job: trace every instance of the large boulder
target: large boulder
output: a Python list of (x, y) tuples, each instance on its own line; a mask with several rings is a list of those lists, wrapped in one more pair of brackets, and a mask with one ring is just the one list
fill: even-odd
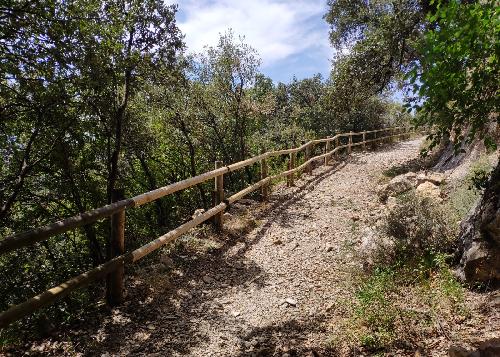
[(482, 342), (473, 350), (468, 350), (460, 346), (453, 345), (449, 348), (448, 353), (448, 357), (493, 357), (500, 356), (500, 338), (493, 338)]
[(438, 202), (442, 201), (441, 195), (441, 191), (438, 186), (429, 181), (424, 181), (424, 182), (418, 185), (416, 189), (416, 193), (420, 196), (426, 198), (430, 198)]
[(491, 244), (485, 241), (474, 241), (468, 249), (464, 253), (461, 260), (461, 264), (463, 265), (464, 276), (467, 281), (472, 282), (500, 281), (500, 256)]
[(402, 176), (410, 181), (410, 182), (415, 183), (417, 180), (418, 175), (414, 172), (410, 172), (412, 171), (408, 172), (403, 175)]
[(378, 195), (380, 200), (385, 202), (389, 197), (393, 197), (408, 191), (414, 186), (411, 181), (403, 175), (395, 177), (387, 184), (380, 186), (378, 191)]

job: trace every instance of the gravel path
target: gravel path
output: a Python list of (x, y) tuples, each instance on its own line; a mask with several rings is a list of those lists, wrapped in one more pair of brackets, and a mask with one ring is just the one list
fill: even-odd
[[(354, 153), (346, 162), (315, 169), (312, 176), (304, 175), (294, 188), (276, 187), (267, 204), (260, 204), (247, 210), (255, 226), (243, 234), (233, 234), (207, 254), (199, 255), (183, 254), (182, 249), (172, 255), (172, 268), (163, 274), (152, 268), (141, 280), (131, 279), (128, 284), (129, 297), (125, 306), (110, 313), (77, 333), (81, 345), (72, 343), (75, 352), (87, 355), (229, 356), (329, 356), (327, 345), (334, 302), (342, 293), (342, 268), (350, 261), (345, 247), (357, 247), (363, 229), (372, 219), (379, 207), (375, 191), (382, 171), (417, 157), (421, 139), (399, 143), (373, 152)], [(237, 205), (232, 211), (229, 221), (241, 220), (242, 205)]]

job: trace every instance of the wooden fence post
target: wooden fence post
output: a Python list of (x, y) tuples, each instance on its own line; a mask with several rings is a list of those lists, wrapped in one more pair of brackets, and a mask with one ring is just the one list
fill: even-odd
[[(306, 146), (305, 155), (305, 161), (309, 160), (311, 157), (311, 147), (312, 143)], [(308, 164), (305, 169), (306, 173), (310, 175), (312, 171), (312, 165), (310, 164)]]
[[(268, 175), (268, 168), (267, 161), (266, 159), (262, 159), (260, 163), (260, 166), (261, 180), (266, 178)], [(266, 184), (261, 187), (261, 194), (262, 200), (266, 201), (268, 197), (268, 184)], [(261, 154), (265, 154), (265, 150), (262, 150)]]
[[(125, 208), (111, 216), (111, 230), (107, 248), (107, 259), (110, 260), (125, 253), (124, 239), (125, 233)], [(123, 302), (123, 295), (124, 285), (123, 281), (124, 277), (124, 264), (122, 263), (113, 271), (106, 276), (106, 297), (107, 303), (111, 306), (117, 306)], [(112, 191), (112, 201), (116, 202), (124, 199), (124, 189), (117, 189)]]
[[(339, 150), (337, 150), (334, 154), (335, 160), (339, 161), (338, 160), (339, 154)], [(335, 140), (335, 148), (338, 148), (339, 146), (339, 140), (338, 136)]]
[[(295, 153), (290, 153), (289, 155), (288, 166), (288, 170), (291, 170), (295, 168)], [(293, 186), (294, 176), (294, 175), (295, 174), (291, 173), (287, 175), (287, 187), (289, 187)]]
[[(326, 154), (331, 151), (331, 142), (329, 139), (326, 143), (325, 150), (325, 154)], [(325, 156), (324, 163), (325, 166), (328, 165), (330, 158), (329, 154), (328, 156)]]
[(348, 154), (351, 154), (352, 150), (352, 142), (353, 144), (352, 137), (352, 131), (350, 131), (349, 134), (348, 149)]
[[(296, 163), (296, 152), (292, 152), (291, 154), (290, 152), (289, 168), (290, 170), (295, 169)], [(289, 179), (289, 187), (294, 186), (294, 173), (290, 173), (288, 177)]]
[(367, 150), (366, 149), (366, 133), (365, 130), (362, 134), (363, 146), (362, 144), (363, 148), (363, 151)]
[[(224, 177), (222, 173), (221, 175), (214, 177), (214, 206), (216, 206), (224, 201), (224, 190), (223, 185)], [(223, 227), (223, 210), (221, 212), (215, 215), (213, 219), (214, 227), (215, 225), (216, 230), (221, 231)], [(215, 169), (218, 169), (224, 166), (222, 161), (215, 161)]]

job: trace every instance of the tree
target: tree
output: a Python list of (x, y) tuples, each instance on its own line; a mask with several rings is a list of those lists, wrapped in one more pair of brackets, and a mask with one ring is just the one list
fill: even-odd
[(365, 0), (328, 0), (328, 11), (324, 18), (331, 25), (330, 40), (337, 53), (336, 62), (342, 62), (344, 75), (362, 83), (362, 87), (373, 94), (384, 91), (396, 79), (401, 79), (401, 75), (405, 73), (409, 65), (418, 59), (418, 54), (415, 50), (415, 43), (420, 37), (426, 25), (425, 15), (433, 6), (427, 1), (405, 0), (398, 1), (386, 0), (369, 1)]
[[(175, 6), (167, 6), (163, 2), (126, 0), (106, 1), (94, 0), (60, 1), (15, 1), (5, 0), (0, 8), (0, 172), (0, 233), (2, 237), (51, 222), (60, 217), (66, 217), (101, 206), (110, 200), (112, 190), (116, 187), (133, 188), (129, 174), (120, 170), (132, 149), (136, 152), (148, 145), (134, 136), (134, 129), (143, 129), (130, 103), (151, 84), (174, 82), (180, 71), (179, 54), (183, 49), (182, 39), (175, 22)], [(102, 262), (105, 258), (103, 248), (109, 228), (107, 223), (99, 223), (58, 236), (41, 244), (0, 257), (2, 279), (0, 306), (1, 310), (30, 296)], [(87, 293), (61, 303), (88, 298)], [(131, 227), (134, 228), (134, 219), (130, 219)]]
[[(251, 98), (247, 96), (247, 90), (254, 85), (260, 61), (255, 50), (244, 42), (242, 38), (235, 40), (233, 32), (229, 31), (220, 37), (217, 46), (207, 48), (205, 52), (198, 55), (193, 64), (191, 75), (193, 81), (194, 101), (192, 105), (198, 109), (198, 117), (208, 129), (207, 134), (211, 141), (212, 152), (216, 153), (223, 162), (230, 163), (244, 160), (250, 154), (247, 139), (255, 129), (255, 123), (250, 103)], [(251, 181), (252, 175), (250, 169), (246, 167), (247, 181)]]
[[(458, 147), (462, 141), (470, 142), (479, 135), (483, 135), (494, 118), (499, 122), (498, 111), (499, 107), (500, 49), (500, 9), (494, 0), (471, 4), (464, 4), (457, 1), (450, 1), (447, 5), (440, 4), (436, 12), (428, 17), (429, 22), (437, 23), (435, 28), (427, 31), (419, 47), (420, 59), (409, 74), (412, 90), (417, 94), (409, 106), (418, 112), (416, 124), (433, 126), (438, 131), (433, 135), (436, 144), (443, 138), (452, 137)], [(484, 138), (486, 146), (495, 147), (494, 140), (486, 134)]]

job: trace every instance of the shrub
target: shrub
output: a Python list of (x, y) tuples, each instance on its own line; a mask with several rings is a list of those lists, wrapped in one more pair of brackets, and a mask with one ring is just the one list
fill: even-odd
[(484, 156), (483, 156), (473, 164), (472, 163), (469, 173), (466, 178), (469, 183), (469, 190), (481, 190), (485, 189), (490, 176), (492, 170), (492, 166), (488, 159)]
[(396, 257), (400, 260), (404, 261), (411, 260), (418, 260), (426, 256), (431, 252), (443, 252), (447, 253), (452, 251), (455, 244), (455, 238), (459, 228), (456, 222), (451, 222), (449, 212), (447, 212), (445, 207), (441, 206), (433, 200), (429, 198), (422, 198), (416, 195), (414, 191), (411, 191), (398, 197), (398, 203), (390, 212), (383, 227), (383, 233), (395, 241), (396, 245)]

